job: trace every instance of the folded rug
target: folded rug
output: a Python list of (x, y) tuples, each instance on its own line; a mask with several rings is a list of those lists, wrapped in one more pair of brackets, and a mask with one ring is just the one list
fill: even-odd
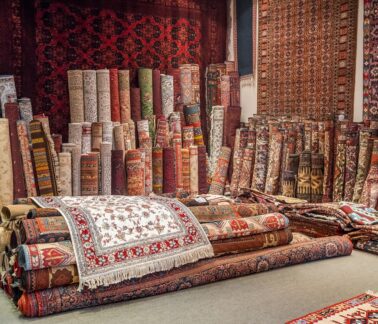
[(347, 238), (335, 236), (307, 241), (275, 248), (202, 260), (196, 263), (187, 265), (165, 272), (161, 272), (106, 287), (100, 287), (95, 290), (86, 289), (78, 292), (78, 285), (74, 285), (38, 291), (31, 293), (24, 293), (18, 303), (19, 309), (23, 315), (30, 317), (44, 316), (65, 311), (106, 304), (166, 293), (218, 281), (265, 271), (287, 266), (323, 259), (352, 254), (352, 244)]
[(31, 208), (27, 214), (27, 218), (30, 219), (32, 219), (42, 217), (48, 217), (57, 216), (61, 216), (61, 213), (55, 208)]
[(157, 198), (121, 196), (90, 196), (88, 197), (51, 197), (47, 200), (42, 197), (33, 198), (34, 202), (40, 206), (58, 208), (67, 222), (77, 262), (80, 281), (80, 289), (86, 286), (93, 288), (103, 285), (114, 284), (129, 279), (143, 276), (147, 274), (166, 270), (213, 256), (213, 251), (205, 232), (189, 209), (176, 200)]
[(287, 324), (299, 324), (322, 323), (376, 323), (378, 316), (377, 306), (378, 302), (378, 294), (369, 291), (349, 299), (327, 307), (304, 316), (287, 322)]
[(284, 229), (289, 226), (289, 221), (283, 214), (277, 213), (272, 213), (270, 214), (234, 219), (202, 224), (203, 227), (210, 241), (216, 241), (214, 240), (233, 238), (252, 235), (260, 233), (264, 233)]
[(228, 205), (212, 205), (202, 206), (188, 207), (195, 216), (200, 223), (203, 223), (216, 221), (229, 220), (234, 219), (241, 216), (236, 213), (231, 205), (227, 204)]
[(378, 255), (378, 240), (371, 240), (369, 241), (359, 241), (355, 244), (355, 248), (363, 251)]

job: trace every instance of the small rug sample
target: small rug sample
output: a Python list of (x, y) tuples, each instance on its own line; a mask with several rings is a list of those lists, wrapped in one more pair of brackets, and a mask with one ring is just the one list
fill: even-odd
[(359, 295), (352, 298), (319, 310), (288, 322), (286, 324), (299, 324), (322, 323), (349, 324), (356, 323), (377, 323), (378, 319), (378, 294), (370, 291)]
[(88, 287), (93, 289), (99, 286), (114, 284), (129, 279), (140, 277), (153, 272), (164, 271), (205, 258), (214, 256), (213, 251), (204, 231), (194, 216), (187, 207), (175, 200), (156, 198), (120, 196), (93, 196), (91, 197), (55, 197), (51, 199), (45, 199), (41, 197), (33, 198), (34, 202), (42, 207), (54, 207), (59, 209), (64, 216), (70, 230), (72, 242), (76, 256), (80, 280), (80, 288)]

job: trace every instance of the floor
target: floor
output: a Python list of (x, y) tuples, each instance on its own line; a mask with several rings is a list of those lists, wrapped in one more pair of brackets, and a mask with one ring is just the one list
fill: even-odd
[(225, 323), (267, 323), (271, 324), (284, 322), (369, 290), (378, 291), (378, 256), (357, 251), (353, 251), (352, 256), (320, 261), (284, 268), (198, 287), (158, 296), (121, 303), (80, 310), (56, 315), (41, 319), (28, 319), (22, 318), (17, 310), (1, 292), (0, 295), (0, 323), (78, 323), (82, 324), (121, 323), (145, 324), (156, 323), (178, 324)]

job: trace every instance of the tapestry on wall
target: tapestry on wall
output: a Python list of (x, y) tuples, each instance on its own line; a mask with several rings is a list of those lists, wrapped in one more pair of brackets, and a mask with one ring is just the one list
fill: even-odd
[(259, 40), (258, 53), (259, 57), (258, 76), (258, 112), (263, 114), (278, 115), (297, 115), (319, 119), (331, 116), (342, 115), (346, 118), (352, 118), (353, 108), (355, 56), (358, 0), (336, 0), (332, 1), (320, 0), (289, 1), (271, 0), (259, 0), (258, 6), (259, 14)]
[(363, 113), (364, 120), (370, 119), (371, 120), (378, 120), (378, 0), (365, 0), (364, 3), (364, 72), (363, 76), (364, 80), (364, 90)]
[[(0, 58), (16, 55), (10, 62), (0, 63), (0, 73), (15, 74), (18, 85), (19, 95), (32, 97), (36, 113), (44, 113), (49, 116), (53, 132), (66, 135), (65, 125), (69, 122), (69, 107), (67, 83), (67, 70), (77, 69), (128, 68), (133, 70), (139, 67), (156, 68), (165, 73), (169, 68), (177, 68), (179, 64), (191, 63), (200, 65), (202, 75), (208, 64), (225, 61), (226, 23), (226, 1), (168, 0), (164, 1), (156, 0), (124, 0), (101, 1), (101, 6), (96, 2), (73, 0), (36, 0), (32, 1), (6, 0), (4, 4), (8, 16), (4, 17), (4, 25), (15, 26), (18, 38), (5, 40), (9, 34), (0, 35), (0, 43), (12, 49), (9, 54), (6, 48), (0, 48)], [(205, 84), (200, 85), (203, 90), (201, 102), (205, 103)], [(206, 120), (205, 111), (203, 108), (202, 124), (206, 130)], [(135, 72), (131, 76), (135, 85)]]

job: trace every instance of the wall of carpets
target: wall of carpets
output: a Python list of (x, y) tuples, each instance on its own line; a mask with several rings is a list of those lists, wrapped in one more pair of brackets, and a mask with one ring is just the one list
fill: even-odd
[(200, 77), (200, 67), (196, 64), (181, 64), (178, 69), (172, 69), (172, 74), (161, 74), (159, 69), (139, 68), (137, 72), (138, 87), (130, 87), (130, 70), (107, 69), (93, 70), (68, 70), (67, 74), (71, 122), (61, 126), (68, 129), (68, 142), (63, 143), (62, 134), (51, 134), (49, 119), (46, 115), (33, 113), (30, 98), (17, 99), (14, 79), (11, 75), (0, 78), (0, 84), (3, 111), (5, 118), (1, 118), (2, 149), (5, 153), (0, 163), (6, 185), (1, 188), (0, 198), (4, 205), (10, 203), (15, 199), (29, 196), (122, 194), (133, 195), (163, 194), (180, 195), (211, 193), (223, 194), (228, 171), (228, 165), (236, 131), (240, 124), (239, 87), (239, 78), (232, 62), (209, 65), (206, 71), (206, 112), (209, 123), (209, 149), (205, 147), (200, 115), (201, 86)]
[[(189, 63), (198, 64), (201, 68), (203, 83), (206, 66), (211, 63), (223, 62), (225, 58), (226, 20), (226, 1), (207, 0), (203, 1), (190, 0), (178, 1), (135, 1), (131, 0), (123, 1), (115, 0), (102, 2), (100, 7), (92, 1), (71, 0), (67, 1), (53, 0), (35, 0), (31, 1), (13, 0), (6, 0), (2, 5), (0, 28), (4, 31), (0, 38), (0, 74), (12, 74), (15, 78), (17, 91), (20, 96), (31, 97), (35, 113), (44, 113), (50, 118), (51, 128), (54, 133), (61, 133), (66, 140), (68, 134), (65, 125), (70, 121), (66, 71), (70, 69), (102, 69), (112, 67), (130, 69), (130, 79), (132, 86), (137, 86), (137, 67), (158, 68), (163, 73), (167, 73), (170, 68), (177, 68), (179, 64)], [(205, 102), (204, 84), (202, 84), (201, 100)], [(202, 124), (206, 126), (206, 116), (202, 114)]]

